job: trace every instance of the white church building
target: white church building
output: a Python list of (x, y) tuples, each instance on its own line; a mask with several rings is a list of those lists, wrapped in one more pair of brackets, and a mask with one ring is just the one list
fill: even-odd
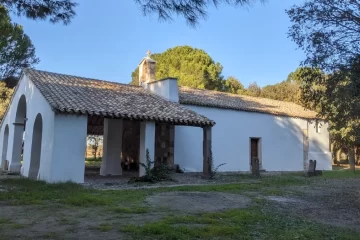
[(316, 113), (293, 103), (206, 90), (179, 87), (175, 78), (155, 79), (156, 62), (148, 55), (139, 64), (139, 78), (140, 86), (129, 85), (30, 69), (24, 69), (9, 106), (0, 125), (0, 137), (1, 169), (18, 173), (26, 177), (43, 180), (49, 182), (70, 181), (84, 183), (86, 138), (88, 134), (103, 135), (103, 155), (100, 176), (122, 175), (124, 163), (128, 161), (137, 163), (140, 177), (145, 171), (138, 163), (145, 162), (147, 150), (156, 164), (178, 165), (186, 171), (208, 173), (208, 159), (211, 154), (215, 165), (226, 163), (218, 171), (251, 171), (251, 158), (259, 158), (260, 168), (265, 171), (305, 171), (310, 159), (317, 160), (317, 170), (331, 170), (332, 166), (328, 128), (327, 123), (316, 119)]

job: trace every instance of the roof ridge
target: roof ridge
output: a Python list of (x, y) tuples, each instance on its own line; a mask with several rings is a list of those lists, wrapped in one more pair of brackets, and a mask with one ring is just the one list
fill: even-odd
[(54, 74), (59, 75), (76, 78), (80, 78), (89, 81), (94, 81), (107, 83), (119, 85), (132, 87), (136, 88), (140, 88), (142, 86), (139, 86), (123, 83), (116, 82), (105, 80), (98, 79), (86, 77), (79, 76), (75, 75), (67, 74), (60, 73), (47, 71), (43, 70), (40, 70), (32, 68), (25, 68), (22, 70), (27, 71), (34, 71), (49, 74)]

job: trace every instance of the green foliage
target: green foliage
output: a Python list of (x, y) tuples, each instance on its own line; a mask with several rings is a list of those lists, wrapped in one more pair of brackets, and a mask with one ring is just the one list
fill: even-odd
[(231, 76), (227, 78), (224, 83), (224, 91), (227, 92), (235, 94), (245, 94), (246, 90), (242, 84), (236, 77)]
[(335, 239), (358, 239), (358, 232), (336, 227), (331, 227), (322, 224), (316, 223), (291, 216), (287, 216), (276, 214), (268, 214), (257, 207), (247, 209), (236, 209), (220, 212), (208, 213), (204, 213), (196, 215), (166, 217), (159, 221), (148, 223), (141, 226), (137, 226), (131, 224), (121, 228), (121, 232), (133, 233), (136, 239), (147, 237), (150, 239), (236, 239)]
[[(173, 19), (172, 15), (179, 15), (185, 18), (188, 24), (192, 26), (196, 25), (200, 19), (206, 18), (207, 14), (207, 8), (212, 5), (216, 6), (216, 7), (222, 4), (225, 4), (237, 7), (238, 6), (242, 6), (246, 7), (251, 5), (255, 1), (253, 0), (196, 0), (164, 0), (160, 1), (152, 0), (134, 0), (141, 8), (144, 14), (145, 15), (153, 13), (157, 14), (159, 20), (170, 21)], [(265, 2), (265, 0), (260, 0), (260, 2)]]
[(96, 160), (98, 155), (97, 155), (99, 147), (102, 144), (103, 138), (102, 136), (94, 135), (90, 135), (88, 136), (87, 137), (87, 141), (90, 146), (92, 150), (92, 154), (93, 154), (95, 160)]
[(154, 163), (155, 162), (151, 160), (148, 149), (146, 149), (146, 163), (139, 163), (145, 170), (145, 175), (141, 177), (132, 179), (131, 178), (130, 182), (148, 182), (155, 183), (161, 181), (168, 181), (172, 180), (170, 176), (171, 171), (173, 170), (171, 168), (165, 165), (161, 164), (159, 166), (153, 167)]
[[(152, 54), (150, 57), (157, 61), (156, 68), (156, 79), (160, 79), (168, 77), (176, 77), (180, 86), (186, 86), (196, 88), (214, 90), (222, 90), (224, 82), (221, 73), (223, 68), (220, 63), (215, 63), (214, 61), (205, 51), (187, 46), (180, 46), (171, 48), (160, 54)], [(131, 84), (138, 85), (139, 74), (137, 69), (132, 74), (132, 80)]]
[[(209, 1), (197, 0), (180, 0), (182, 1), (164, 0), (160, 1), (154, 0), (134, 0), (140, 7), (144, 15), (147, 15), (155, 13), (161, 21), (172, 21), (174, 15), (179, 15), (185, 18), (188, 24), (193, 26), (197, 24), (200, 19), (204, 19), (207, 14), (207, 8), (212, 5), (217, 6), (221, 4), (227, 4), (235, 7), (240, 6), (246, 7), (251, 5), (254, 0), (235, 0), (231, 1), (225, 0), (213, 0)], [(75, 9), (78, 4), (72, 0), (39, 0), (35, 1), (31, 0), (0, 0), (0, 4), (4, 5), (9, 9), (19, 15), (23, 15), (30, 19), (38, 20), (39, 19), (44, 20), (48, 19), (53, 23), (61, 22), (67, 25), (75, 15)], [(261, 0), (259, 1), (263, 2), (266, 0)]]
[(35, 55), (35, 49), (31, 42), (30, 38), (24, 33), (22, 26), (16, 24), (12, 24), (7, 10), (0, 4), (0, 80), (8, 78), (12, 76), (17, 76), (23, 67), (30, 67), (39, 62)]
[(2, 119), (8, 106), (10, 103), (11, 98), (13, 94), (13, 89), (7, 87), (5, 82), (4, 81), (0, 81), (0, 120)]
[(252, 82), (254, 83), (250, 83), (247, 89), (247, 95), (255, 97), (259, 97), (261, 94), (262, 89), (261, 88), (256, 82)]
[(360, 53), (360, 36), (359, 32), (360, 24), (359, 18), (360, 8), (360, 0), (339, 0), (335, 1), (329, 0), (308, 0), (296, 5), (286, 11), (292, 23), (288, 35), (299, 47), (305, 51), (306, 55), (305, 64), (329, 72), (337, 70), (339, 66), (348, 64), (354, 57)]
[(300, 87), (298, 83), (294, 82), (286, 81), (285, 81), (272, 85), (268, 85), (262, 88), (260, 97), (268, 98), (276, 100), (292, 102), (299, 104), (300, 102)]
[(214, 161), (211, 147), (209, 150), (209, 155), (210, 155), (208, 159), (209, 173), (209, 178), (211, 179), (215, 179), (218, 169), (222, 166), (226, 165), (226, 163), (218, 164), (220, 165), (216, 166), (214, 165)]
[(35, 1), (31, 0), (0, 0), (0, 5), (3, 5), (13, 12), (20, 16), (21, 15), (25, 16), (30, 19), (37, 20), (39, 19), (44, 20), (49, 19), (51, 23), (62, 22), (67, 25), (75, 15), (75, 7), (78, 4), (71, 0), (39, 0)]

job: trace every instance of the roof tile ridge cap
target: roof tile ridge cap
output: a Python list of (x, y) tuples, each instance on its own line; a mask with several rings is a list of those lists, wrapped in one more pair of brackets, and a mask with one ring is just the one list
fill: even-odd
[(69, 77), (82, 79), (91, 81), (102, 82), (119, 85), (132, 87), (135, 88), (143, 88), (140, 86), (132, 85), (130, 84), (122, 83), (111, 81), (99, 79), (86, 77), (79, 76), (75, 75), (67, 74), (60, 73), (47, 71), (43, 70), (40, 70), (32, 68), (26, 68), (37, 72), (53, 75), (60, 75)]

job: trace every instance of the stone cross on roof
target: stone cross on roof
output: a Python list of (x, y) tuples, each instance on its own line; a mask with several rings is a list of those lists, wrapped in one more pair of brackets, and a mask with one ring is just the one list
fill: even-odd
[(149, 57), (150, 59), (151, 52), (149, 49), (146, 53), (148, 58)]

